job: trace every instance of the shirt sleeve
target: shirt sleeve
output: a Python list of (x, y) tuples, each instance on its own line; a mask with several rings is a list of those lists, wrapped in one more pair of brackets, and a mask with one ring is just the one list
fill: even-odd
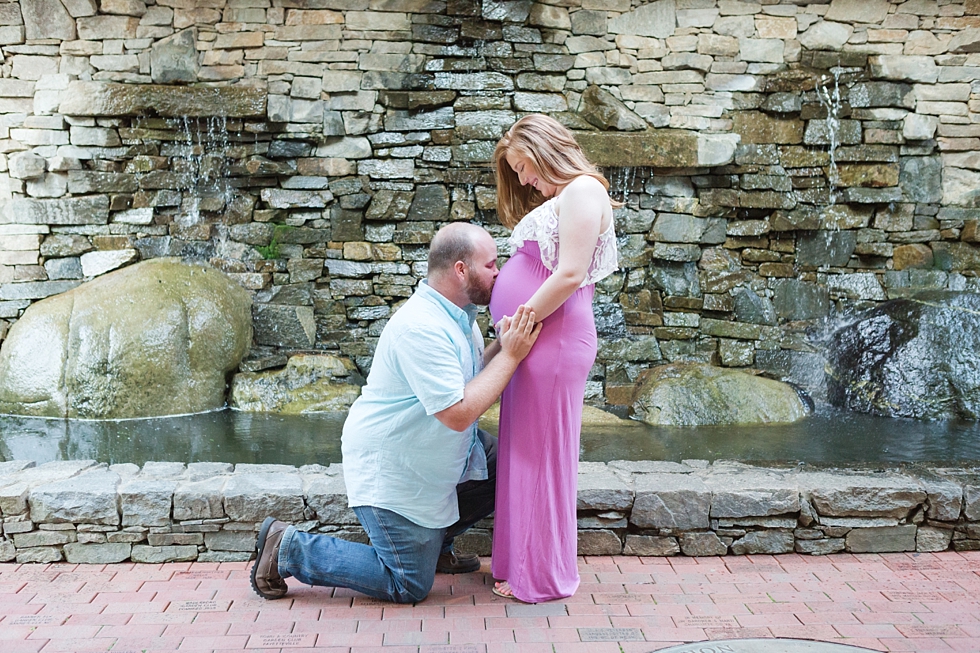
[(405, 380), (426, 411), (430, 416), (447, 408), (462, 400), (466, 383), (458, 350), (450, 336), (440, 329), (410, 329), (403, 333), (395, 349), (394, 357)]

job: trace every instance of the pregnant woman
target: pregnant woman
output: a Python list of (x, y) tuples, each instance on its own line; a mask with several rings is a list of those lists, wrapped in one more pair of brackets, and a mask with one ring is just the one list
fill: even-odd
[(501, 398), (496, 509), (493, 537), (492, 573), (499, 581), (492, 590), (498, 595), (533, 603), (571, 596), (578, 588), (576, 503), (579, 445), (585, 385), (596, 355), (597, 340), (592, 308), (595, 283), (618, 269), (617, 252), (608, 182), (587, 159), (569, 131), (558, 122), (545, 115), (529, 115), (517, 121), (498, 143), (495, 153), (498, 218), (513, 231), (510, 241), (513, 255), (499, 273), (489, 307), (495, 323), (525, 303), (543, 324), (537, 343), (515, 373)]

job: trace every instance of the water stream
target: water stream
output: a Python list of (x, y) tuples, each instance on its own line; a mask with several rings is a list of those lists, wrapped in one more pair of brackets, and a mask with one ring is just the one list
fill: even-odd
[(829, 143), (828, 192), (827, 206), (834, 206), (838, 198), (837, 188), (840, 184), (839, 172), (837, 167), (836, 158), (837, 149), (839, 145), (840, 125), (840, 116), (842, 108), (842, 102), (840, 88), (840, 78), (842, 70), (838, 65), (831, 69), (833, 84), (833, 89), (829, 85), (829, 79), (821, 76), (821, 82), (827, 82), (824, 86), (817, 85), (815, 90), (818, 100), (827, 113), (825, 121)]

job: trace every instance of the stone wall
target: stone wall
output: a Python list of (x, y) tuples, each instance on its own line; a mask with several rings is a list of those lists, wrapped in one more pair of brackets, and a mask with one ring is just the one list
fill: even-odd
[(280, 365), (290, 350), (329, 349), (350, 356), (365, 370), (383, 323), (425, 273), (426, 247), (435, 229), (451, 220), (476, 220), (504, 238), (495, 216), (491, 153), (496, 139), (523, 112), (548, 112), (574, 128), (592, 158), (604, 167), (625, 207), (616, 213), (623, 268), (598, 288), (599, 359), (589, 386), (590, 402), (624, 407), (640, 370), (663, 361), (700, 360), (735, 367), (754, 366), (797, 381), (819, 396), (820, 349), (806, 337), (811, 323), (920, 288), (978, 289), (980, 179), (980, 4), (975, 0), (835, 0), (823, 2), (704, 0), (554, 0), (148, 0), (23, 0), (0, 5), (0, 337), (30, 303), (137, 259), (173, 255), (208, 260), (255, 292), (256, 346), (245, 370)]
[[(928, 469), (880, 471), (769, 469), (728, 462), (684, 461), (580, 463), (578, 498), (579, 553), (583, 555), (711, 555), (796, 552), (817, 555), (841, 552), (980, 550), (980, 476), (975, 469)], [(56, 461), (37, 466), (28, 461), (0, 462), (0, 512), (3, 518), (0, 561), (89, 563), (247, 560), (253, 555), (256, 530), (269, 514), (308, 530), (366, 542), (353, 512), (348, 509), (342, 467), (201, 463), (154, 463), (105, 466), (89, 461)], [(492, 520), (485, 520), (458, 540), (461, 549), (489, 555)]]

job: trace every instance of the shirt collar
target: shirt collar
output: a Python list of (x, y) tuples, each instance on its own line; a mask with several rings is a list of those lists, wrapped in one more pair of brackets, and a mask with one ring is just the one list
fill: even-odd
[(478, 310), (477, 306), (471, 303), (462, 309), (429, 285), (426, 279), (422, 279), (419, 284), (416, 291), (419, 295), (428, 300), (441, 306), (452, 318), (457, 323), (466, 331), (470, 330), (476, 318)]

